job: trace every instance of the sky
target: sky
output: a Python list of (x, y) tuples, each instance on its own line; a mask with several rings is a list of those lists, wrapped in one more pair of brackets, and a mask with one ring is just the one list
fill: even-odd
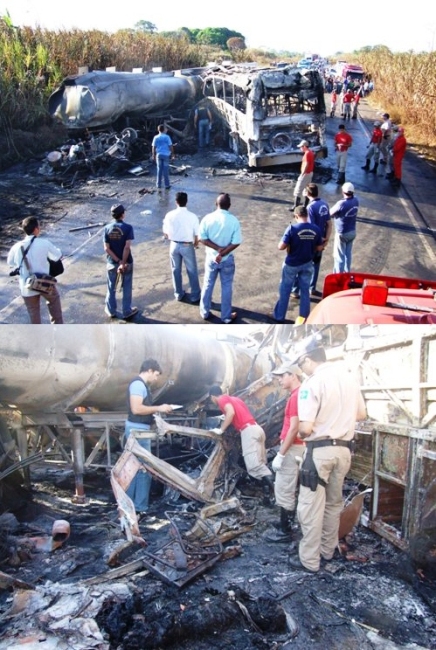
[[(288, 1), (278, 0), (270, 4), (256, 3), (245, 0), (221, 0), (217, 3), (202, 3), (198, 0), (167, 0), (165, 5), (126, 0), (121, 5), (78, 0), (57, 3), (53, 0), (0, 0), (0, 17), (8, 12), (15, 25), (38, 26), (49, 29), (98, 29), (111, 32), (124, 28), (132, 28), (139, 20), (146, 20), (155, 24), (159, 31), (169, 31), (184, 27), (192, 28), (225, 27), (243, 34), (248, 47), (316, 54), (330, 56), (338, 52), (351, 52), (365, 46), (385, 45), (394, 52), (413, 50), (417, 52), (436, 50), (436, 3), (431, 0), (415, 0), (402, 6), (395, 0), (369, 0), (356, 4), (331, 4), (325, 0), (313, 0), (296, 8)], [(263, 6), (263, 10), (254, 9)]]

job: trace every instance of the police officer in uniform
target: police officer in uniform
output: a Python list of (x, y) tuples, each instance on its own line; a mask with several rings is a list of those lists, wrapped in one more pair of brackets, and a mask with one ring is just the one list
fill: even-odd
[[(314, 573), (319, 570), (321, 558), (327, 561), (331, 560), (337, 545), (340, 516), (343, 507), (342, 486), (351, 464), (351, 449), (356, 421), (366, 418), (366, 410), (357, 379), (342, 362), (327, 362), (325, 350), (312, 340), (297, 360), (297, 365), (307, 376), (300, 389), (298, 402), (299, 434), (307, 445), (300, 474), (300, 491), (298, 501), (297, 514), (303, 536), (300, 542), (298, 556), (293, 556), (288, 560), (292, 568)], [(311, 455), (316, 469), (314, 482), (313, 471), (308, 469)]]

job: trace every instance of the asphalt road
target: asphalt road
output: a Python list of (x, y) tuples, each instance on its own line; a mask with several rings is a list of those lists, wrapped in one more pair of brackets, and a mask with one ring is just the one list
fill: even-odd
[[(106, 323), (110, 320), (104, 315), (105, 265), (102, 242), (102, 226), (70, 232), (71, 228), (110, 221), (110, 205), (121, 201), (127, 209), (126, 220), (134, 226), (134, 304), (140, 311), (131, 323), (202, 323), (197, 306), (176, 302), (173, 297), (167, 243), (162, 240), (161, 229), (164, 214), (174, 207), (175, 191), (186, 190), (189, 196), (189, 208), (201, 217), (213, 210), (216, 197), (222, 190), (230, 193), (232, 200), (232, 212), (240, 218), (244, 243), (237, 249), (233, 304), (238, 316), (236, 323), (271, 323), (270, 313), (276, 301), (284, 253), (277, 250), (277, 245), (291, 218), (289, 210), (297, 173), (248, 172), (216, 165), (220, 153), (212, 152), (207, 156), (196, 155), (179, 158), (175, 163), (190, 166), (185, 173), (172, 176), (171, 191), (159, 195), (154, 191), (154, 176), (121, 178), (107, 183), (86, 183), (76, 192), (74, 202), (65, 197), (65, 213), (51, 224), (46, 233), (63, 252), (66, 271), (59, 279), (65, 323)], [(436, 227), (435, 171), (424, 161), (409, 151), (404, 164), (404, 187), (396, 192), (384, 177), (384, 169), (380, 165), (380, 176), (362, 171), (368, 139), (368, 131), (376, 114), (363, 101), (359, 120), (351, 121), (348, 129), (354, 142), (348, 158), (347, 179), (354, 183), (359, 201), (358, 232), (353, 251), (353, 268), (357, 271), (426, 279), (436, 279), (435, 231)], [(27, 313), (18, 291), (17, 279), (11, 277), (3, 254), (0, 263), (0, 322), (5, 324), (28, 323)], [(321, 195), (331, 206), (341, 197), (341, 191), (335, 180), (335, 160), (332, 141), (341, 117), (327, 118), (327, 142), (330, 153), (328, 159), (318, 162), (314, 181), (319, 182)], [(333, 270), (332, 241), (324, 254), (318, 289), (322, 288), (324, 275)], [(219, 303), (220, 289), (217, 283), (214, 296), (216, 302), (211, 321), (220, 323)], [(287, 316), (291, 323), (298, 317), (298, 302), (292, 299)], [(203, 275), (204, 250), (197, 250), (201, 280)], [(43, 309), (44, 322), (48, 322), (47, 311)], [(35, 178), (35, 184), (45, 182), (40, 178)], [(138, 193), (145, 188), (153, 193)]]

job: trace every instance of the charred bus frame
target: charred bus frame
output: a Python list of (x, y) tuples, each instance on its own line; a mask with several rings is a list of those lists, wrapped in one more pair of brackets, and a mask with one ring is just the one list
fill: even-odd
[(206, 76), (204, 84), (204, 93), (228, 129), (232, 140), (233, 148), (236, 153), (247, 153), (249, 165), (253, 167), (263, 167), (300, 162), (302, 154), (297, 144), (303, 139), (307, 140), (318, 157), (326, 157), (327, 151), (325, 144), (325, 113), (324, 90), (322, 79), (318, 72), (314, 70), (304, 72), (290, 66), (278, 69), (260, 69), (242, 66), (215, 69)]

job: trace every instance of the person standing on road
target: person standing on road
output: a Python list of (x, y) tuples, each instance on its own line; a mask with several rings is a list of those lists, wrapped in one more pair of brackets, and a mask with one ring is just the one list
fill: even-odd
[[(127, 406), (128, 416), (125, 424), (124, 443), (131, 434), (132, 430), (142, 431), (144, 436), (154, 422), (153, 413), (169, 413), (173, 410), (171, 405), (165, 404), (153, 406), (151, 395), (151, 387), (157, 382), (162, 371), (158, 362), (151, 358), (143, 361), (140, 368), (139, 374), (129, 385), (127, 393)], [(126, 493), (132, 500), (137, 512), (147, 512), (149, 505), (149, 497), (151, 482), (151, 475), (144, 470), (139, 470), (127, 489)], [(140, 446), (151, 453), (151, 438), (142, 437), (137, 440)]]
[[(370, 142), (366, 156), (366, 160), (365, 165), (361, 168), (364, 170), (376, 174), (378, 167), (380, 154), (380, 150), (383, 134), (380, 128), (381, 124), (379, 121), (374, 121), (374, 128), (371, 137)], [(373, 157), (374, 163), (373, 169), (370, 169), (370, 164)]]
[(390, 119), (390, 115), (386, 112), (383, 116), (383, 121), (380, 128), (383, 135), (380, 147), (380, 164), (386, 165), (388, 161), (388, 149), (389, 145), (392, 135), (392, 123)]
[(352, 104), (354, 97), (353, 91), (348, 87), (346, 91), (343, 95), (342, 104), (343, 108), (342, 111), (342, 115), (345, 121), (351, 119), (351, 110)]
[(49, 313), (51, 324), (63, 324), (63, 320), (60, 296), (55, 284), (50, 294), (44, 294), (26, 288), (26, 280), (32, 273), (40, 273), (49, 274), (49, 260), (57, 261), (61, 259), (63, 253), (50, 240), (40, 237), (41, 229), (37, 217), (27, 217), (22, 222), (21, 226), (25, 234), (24, 239), (12, 246), (7, 257), (7, 264), (14, 269), (13, 275), (19, 275), (19, 281), (20, 291), (29, 316), (31, 324), (41, 324), (40, 302), (42, 297), (45, 299)]
[(343, 198), (334, 205), (330, 210), (330, 215), (335, 221), (335, 228), (334, 249), (333, 253), (334, 261), (334, 273), (351, 272), (352, 254), (352, 249), (356, 233), (356, 225), (359, 203), (358, 199), (354, 196), (354, 187), (352, 183), (346, 182), (342, 187)]
[(252, 477), (262, 482), (265, 505), (273, 505), (274, 485), (273, 476), (267, 465), (267, 458), (265, 446), (265, 433), (263, 429), (258, 423), (243, 400), (237, 397), (224, 394), (220, 386), (214, 384), (209, 391), (210, 400), (221, 410), (225, 417), (220, 426), (212, 431), (222, 435), (231, 425), (240, 433), (243, 458), (248, 474)]
[(171, 138), (168, 136), (166, 126), (162, 124), (158, 126), (158, 135), (154, 136), (152, 143), (152, 156), (157, 165), (157, 178), (156, 185), (159, 191), (162, 187), (162, 179), (166, 190), (170, 190), (169, 169), (170, 159), (174, 159), (175, 155), (174, 148)]
[(163, 222), (163, 229), (164, 237), (170, 240), (170, 259), (175, 300), (182, 301), (185, 296), (182, 279), (182, 263), (185, 263), (191, 291), (190, 300), (191, 304), (198, 304), (200, 299), (200, 288), (195, 250), (198, 246), (199, 222), (198, 217), (187, 209), (188, 195), (184, 192), (177, 192), (175, 199), (177, 208), (167, 213)]
[(219, 275), (221, 284), (221, 321), (227, 325), (236, 319), (237, 313), (232, 311), (232, 300), (233, 282), (235, 271), (235, 264), (233, 252), (242, 242), (241, 228), (238, 220), (229, 210), (231, 203), (229, 194), (223, 193), (217, 197), (216, 202), (217, 209), (203, 218), (200, 223), (199, 237), (201, 242), (206, 246), (205, 272), (200, 301), (200, 317), (205, 320), (209, 319), (213, 292), (216, 281)]
[(299, 427), (298, 408), (298, 396), (301, 383), (302, 372), (297, 365), (286, 363), (271, 372), (277, 377), (281, 387), (290, 393), (286, 404), (282, 429), (280, 436), (280, 449), (272, 462), (272, 468), (276, 473), (274, 486), (275, 492), (275, 504), (280, 507), (280, 521), (279, 532), (268, 537), (268, 541), (283, 542), (292, 541), (292, 526), (294, 522), (297, 502), (297, 490), (299, 467), (296, 458), (303, 456), (304, 444), (298, 434)]
[[(351, 465), (351, 451), (356, 421), (366, 418), (366, 409), (357, 379), (341, 362), (327, 362), (324, 348), (312, 344), (307, 345), (297, 360), (297, 364), (308, 377), (301, 386), (298, 399), (299, 433), (306, 446), (300, 473), (300, 490), (298, 499), (297, 514), (303, 536), (300, 542), (298, 556), (293, 556), (288, 560), (291, 568), (317, 573), (322, 559), (327, 562), (332, 559), (337, 546), (340, 517), (343, 506), (342, 490), (344, 479)], [(309, 465), (312, 455), (314, 465)]]
[[(321, 233), (323, 250), (315, 252), (313, 260), (314, 268), (312, 279), (310, 283), (310, 292), (312, 296), (320, 295), (316, 288), (319, 275), (321, 261), (323, 252), (327, 246), (331, 236), (332, 228), (332, 222), (328, 204), (318, 196), (318, 185), (314, 183), (310, 183), (307, 188), (307, 194), (309, 201), (307, 208), (308, 218), (309, 222), (318, 226)], [(296, 280), (290, 296), (295, 299), (299, 299), (299, 285)]]
[(352, 136), (345, 130), (345, 124), (340, 124), (338, 127), (338, 131), (335, 136), (334, 139), (336, 154), (338, 175), (337, 180), (337, 184), (342, 185), (345, 181), (345, 173), (348, 150), (352, 145)]
[(125, 207), (121, 204), (116, 204), (111, 207), (111, 214), (114, 221), (105, 226), (103, 240), (107, 261), (107, 288), (105, 302), (105, 313), (110, 318), (115, 318), (117, 314), (116, 288), (120, 282), (122, 286), (122, 311), (124, 319), (132, 318), (138, 311), (137, 307), (132, 307), (133, 261), (131, 250), (131, 243), (134, 239), (133, 227), (125, 222)]
[(302, 149), (303, 155), (300, 173), (294, 191), (294, 203), (290, 211), (294, 211), (296, 207), (300, 205), (302, 200), (302, 196), (306, 187), (312, 180), (315, 161), (315, 154), (309, 147), (309, 142), (306, 140), (302, 140), (297, 146)]
[(289, 302), (290, 294), (297, 280), (300, 291), (300, 305), (299, 316), (295, 324), (303, 323), (310, 312), (310, 298), (309, 289), (313, 274), (314, 268), (313, 260), (315, 253), (323, 250), (322, 237), (318, 226), (308, 222), (307, 209), (303, 206), (295, 207), (294, 218), (297, 223), (289, 225), (278, 245), (278, 250), (286, 250), (287, 254), (282, 267), (282, 274), (279, 289), (279, 298), (275, 306), (272, 316), (274, 320), (281, 322), (285, 320)]
[(200, 149), (209, 146), (210, 138), (210, 133), (212, 121), (212, 115), (209, 109), (205, 106), (200, 106), (195, 109), (194, 116), (194, 125), (197, 130), (198, 136), (198, 144)]
[(393, 159), (392, 163), (393, 169), (393, 177), (391, 181), (393, 186), (398, 189), (401, 185), (402, 173), (402, 164), (404, 156), (406, 151), (407, 143), (404, 133), (404, 128), (399, 126), (398, 131), (398, 135), (395, 140), (392, 147), (392, 153)]

